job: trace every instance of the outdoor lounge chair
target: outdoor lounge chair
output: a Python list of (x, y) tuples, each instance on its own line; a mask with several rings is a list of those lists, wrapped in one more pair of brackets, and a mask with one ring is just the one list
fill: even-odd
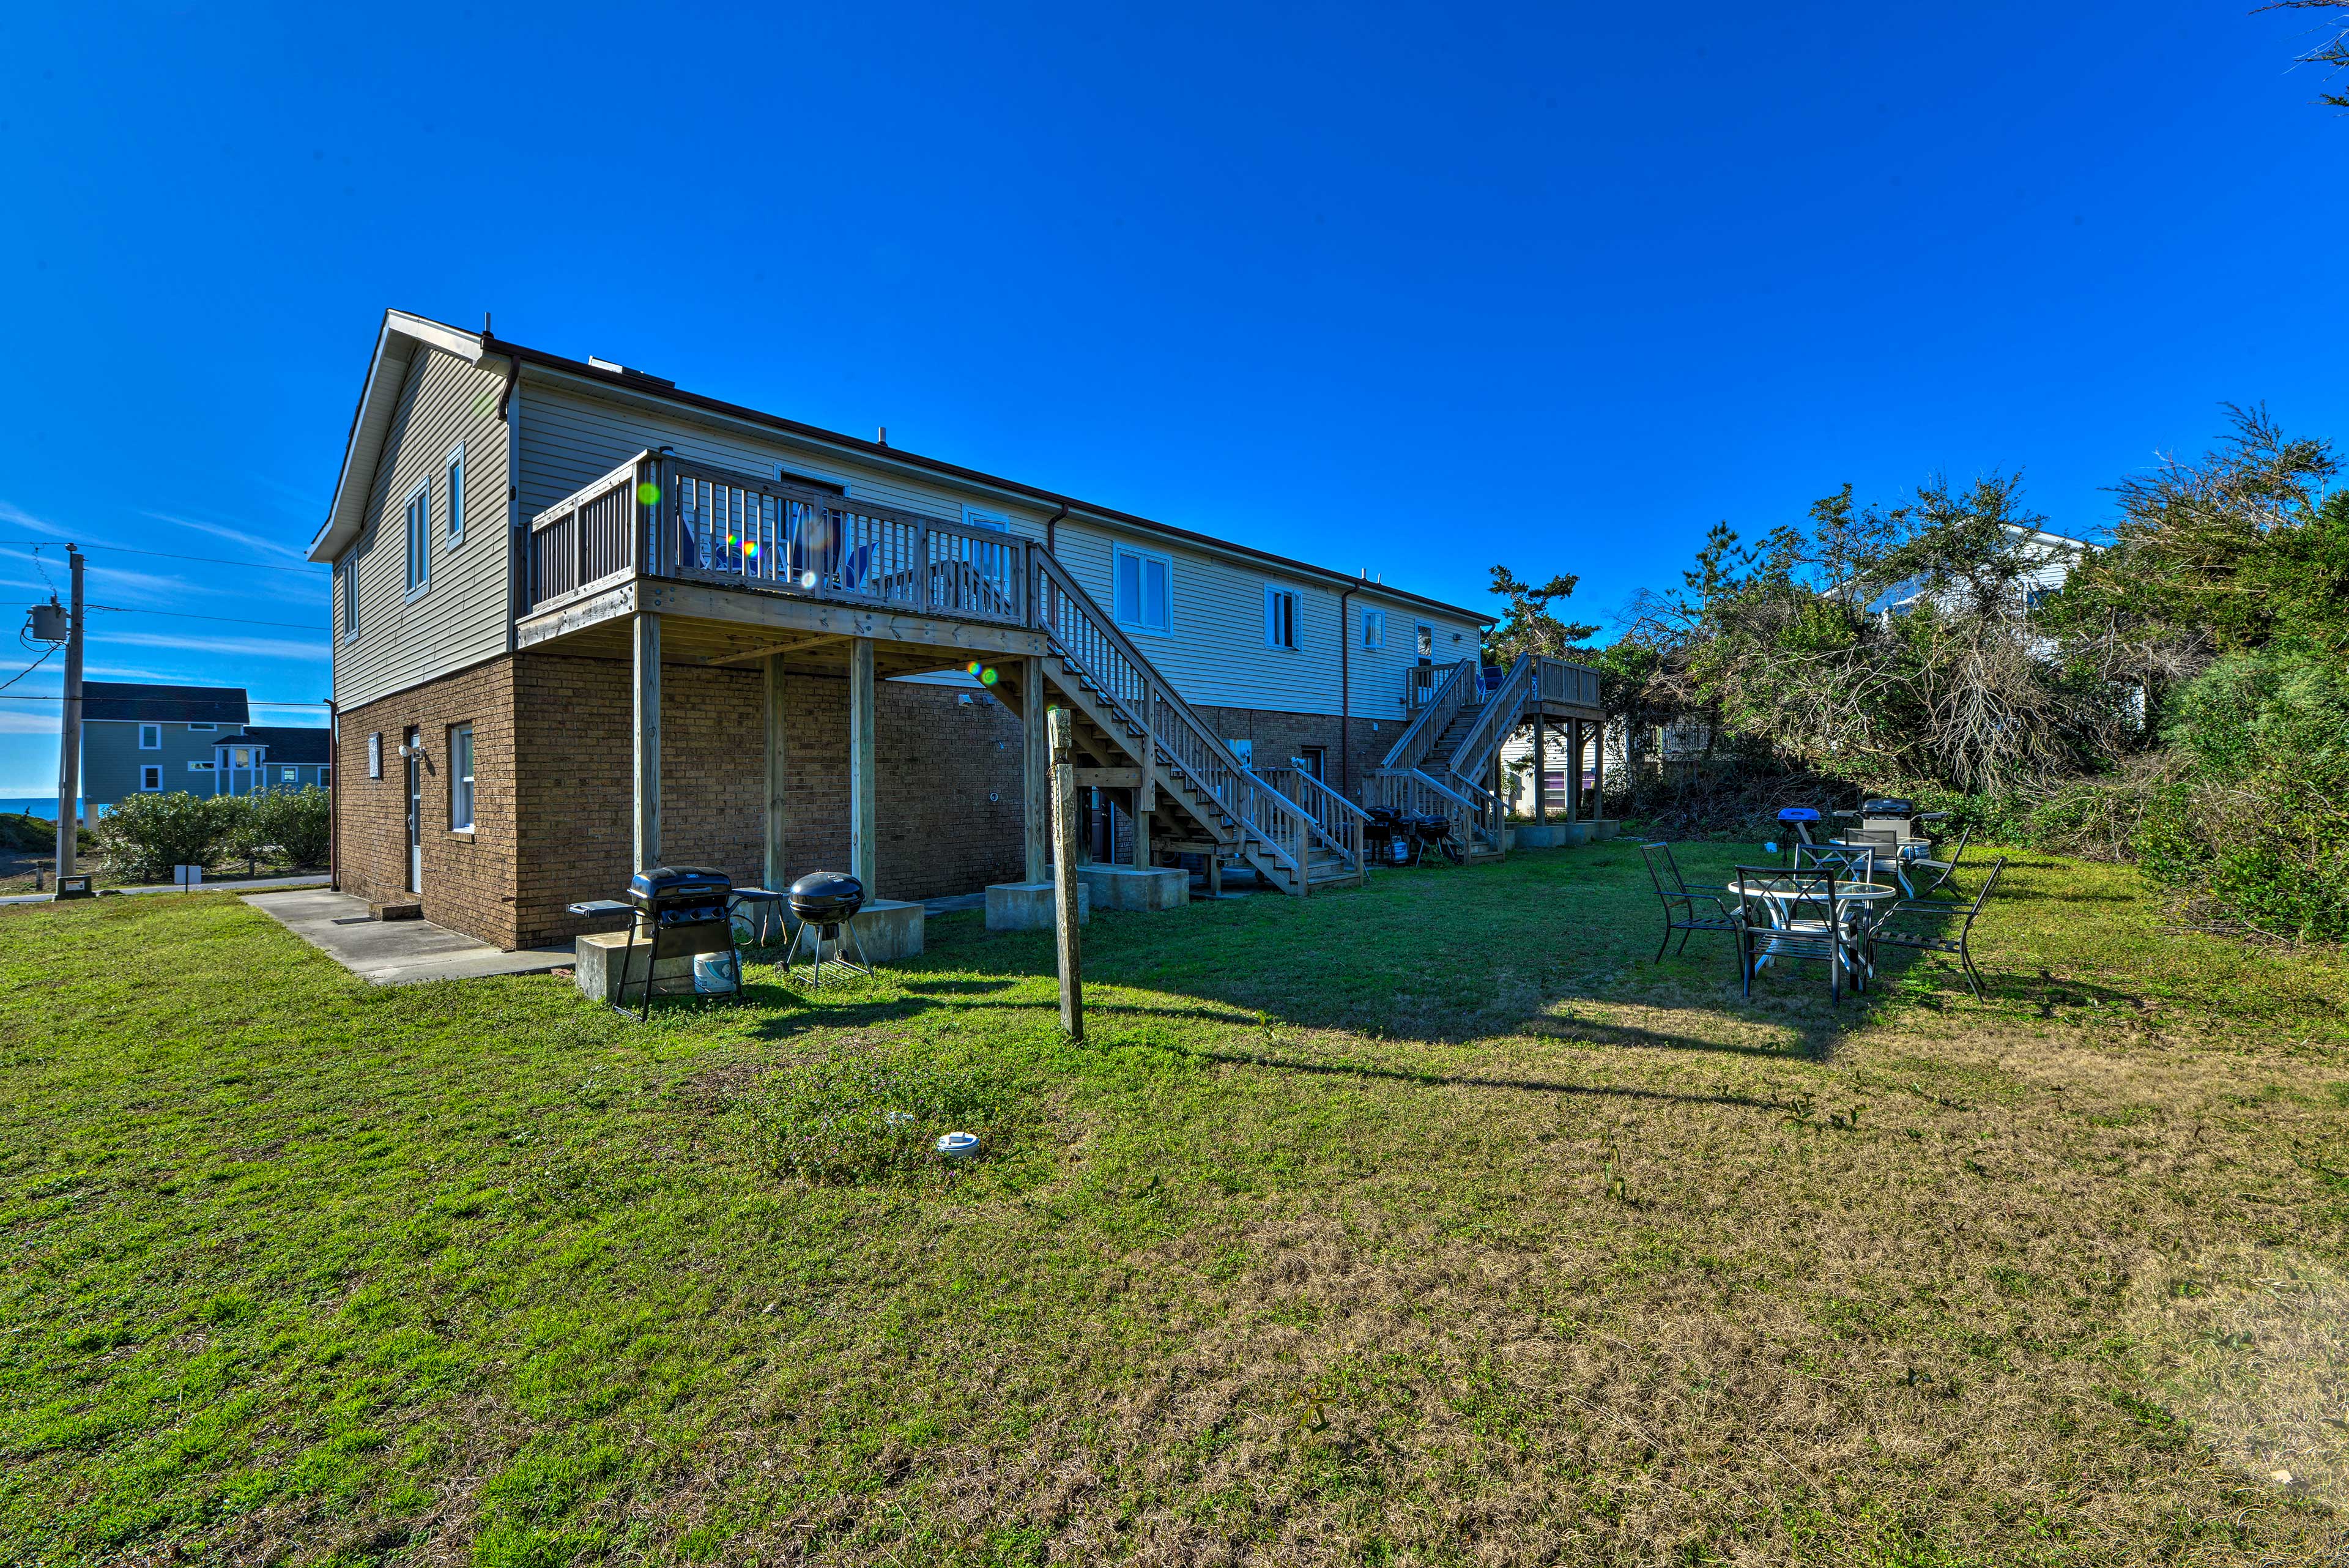
[(1908, 862), (1908, 867), (1914, 888), (1910, 897), (1912, 902), (1933, 898), (1947, 888), (1948, 898), (1953, 900), (1961, 897), (1952, 880), (1953, 874), (1969, 845), (1971, 831), (1969, 827), (1962, 832), (1954, 849), (1946, 860), (1920, 858)]
[[(1865, 937), (1870, 954), (1878, 946), (1957, 955), (1975, 997), (1983, 994), (1980, 978), (1970, 954), (1969, 941), (1971, 926), (1989, 898), (2006, 861), (2002, 858), (1993, 861), (1989, 874), (1971, 906), (1942, 900), (1905, 899), (1888, 908)], [(1947, 920), (1962, 918), (1952, 932)]]
[(1850, 967), (1849, 947), (1860, 931), (1852, 925), (1853, 907), (1840, 896), (1833, 869), (1817, 867), (1789, 872), (1779, 867), (1737, 867), (1738, 888), (1769, 884), (1778, 890), (1765, 897), (1733, 893), (1743, 994), (1749, 1001), (1759, 965), (1774, 958), (1796, 962), (1825, 962), (1829, 968), (1832, 1002), (1839, 1004), (1845, 977)]
[(1723, 901), (1723, 889), (1716, 886), (1687, 884), (1668, 842), (1657, 841), (1640, 845), (1663, 909), (1665, 929), (1654, 962), (1661, 963), (1675, 932), (1679, 932), (1683, 953), (1690, 932), (1716, 932), (1733, 936), (1739, 928), (1733, 916)]

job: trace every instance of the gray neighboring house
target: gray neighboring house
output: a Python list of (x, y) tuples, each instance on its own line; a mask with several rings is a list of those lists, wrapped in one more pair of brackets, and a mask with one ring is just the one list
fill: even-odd
[(222, 736), (244, 730), (250, 719), (247, 693), (243, 688), (89, 681), (85, 683), (81, 757), (82, 790), (89, 814), (116, 805), (132, 794), (181, 792), (207, 796), (217, 793), (215, 746)]
[(330, 732), (323, 727), (251, 727), (222, 737), (214, 742), (212, 777), (215, 793), (239, 795), (269, 791), (331, 786)]

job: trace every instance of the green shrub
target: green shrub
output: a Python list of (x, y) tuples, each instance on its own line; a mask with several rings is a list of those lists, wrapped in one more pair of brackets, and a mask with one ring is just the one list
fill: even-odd
[(318, 786), (306, 786), (299, 790), (275, 790), (248, 797), (248, 815), (242, 828), (240, 847), (249, 853), (282, 860), (290, 865), (304, 867), (324, 866), (329, 854), (331, 829), (331, 794)]
[(95, 834), (98, 852), (109, 871), (128, 881), (160, 881), (170, 878), (176, 866), (186, 864), (210, 865), (229, 849), (247, 814), (241, 797), (201, 797), (183, 792), (131, 794), (98, 820)]
[(753, 1158), (770, 1173), (821, 1184), (843, 1184), (913, 1177), (940, 1168), (935, 1142), (948, 1130), (978, 1134), (981, 1157), (999, 1151), (1025, 1119), (1028, 1097), (1023, 1085), (1000, 1074), (947, 1067), (899, 1054), (837, 1052), (814, 1061), (781, 1067), (738, 1100), (736, 1109), (743, 1142)]
[[(27, 853), (45, 856), (54, 853), (56, 825), (54, 817), (44, 817), (26, 813), (0, 814), (0, 852)], [(77, 850), (90, 850), (96, 840), (90, 829), (85, 827), (78, 829)]]

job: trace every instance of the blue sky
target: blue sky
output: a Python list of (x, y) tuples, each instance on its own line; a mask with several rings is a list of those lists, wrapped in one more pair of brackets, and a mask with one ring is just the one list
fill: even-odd
[[(0, 582), (26, 604), (44, 595), (30, 545), (75, 537), (92, 552), (92, 676), (245, 684), (256, 698), (316, 702), (328, 688), (321, 576), (119, 553), (128, 548), (288, 567), (322, 518), (379, 311), (398, 305), (566, 354), (616, 358), (705, 391), (1129, 509), (1480, 606), (1489, 566), (1581, 573), (1578, 608), (1603, 621), (1640, 586), (1669, 584), (1715, 520), (1759, 532), (1846, 481), (1885, 500), (1930, 473), (2018, 468), (2058, 531), (2090, 533), (2110, 514), (2103, 487), (2165, 448), (2199, 449), (2227, 400), (2265, 400), (2292, 430), (2349, 437), (2337, 340), (2349, 119), (2313, 103), (2321, 80), (2288, 67), (2306, 20), (2228, 5), (1791, 5), (1708, 16), (1681, 9), (753, 8), (381, 10), (25, 7), (0, 26), (0, 197), (15, 223), (0, 257), (7, 349), (0, 382)], [(53, 788), (55, 703), (0, 701), (0, 796)], [(31, 657), (0, 642), (0, 680)], [(46, 668), (10, 694), (58, 689)]]

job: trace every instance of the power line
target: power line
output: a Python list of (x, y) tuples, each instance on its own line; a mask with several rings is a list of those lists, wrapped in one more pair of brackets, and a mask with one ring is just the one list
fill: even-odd
[(318, 623), (288, 623), (237, 618), (209, 617), (193, 613), (98, 605), (88, 605), (88, 609), (192, 619), (318, 632), (327, 631), (329, 628)]
[[(169, 559), (226, 565), (260, 569), (268, 569), (315, 576), (319, 574), (315, 566), (291, 566), (218, 557), (208, 557), (144, 550), (109, 545), (77, 545), (84, 553), (96, 550)], [(6, 543), (29, 545), (37, 548), (57, 545), (56, 540), (13, 540)]]
[[(332, 705), (326, 701), (291, 701), (247, 698), (250, 707), (327, 709)], [(0, 695), (0, 701), (46, 701), (61, 702), (64, 699), (62, 694)], [(15, 679), (21, 679), (23, 673), (30, 673), (30, 668)]]
[[(5, 691), (7, 687), (12, 686), (38, 669), (47, 659), (57, 652), (59, 645), (53, 643), (31, 664), (4, 682), (0, 682), (0, 691)], [(11, 701), (30, 700), (27, 698), (17, 698)], [(62, 701), (61, 695), (57, 700)]]

